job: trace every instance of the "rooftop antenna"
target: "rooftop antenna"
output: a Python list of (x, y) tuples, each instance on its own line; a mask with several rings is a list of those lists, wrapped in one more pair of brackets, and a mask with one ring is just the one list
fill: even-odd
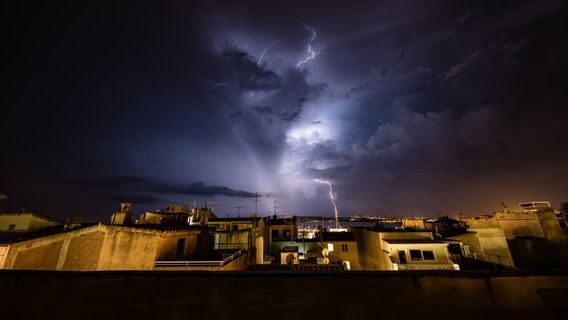
[(186, 204), (186, 209), (189, 210), (194, 209), (196, 208), (196, 204), (195, 201), (188, 201), (187, 206)]
[(258, 192), (255, 192), (255, 214), (258, 214)]
[(237, 217), (240, 217), (240, 209), (242, 208), (246, 208), (242, 206), (238, 206), (234, 208), (238, 209), (237, 210)]
[(213, 210), (213, 206), (210, 205), (220, 203), (217, 201), (205, 201), (205, 208), (210, 208), (212, 212)]
[(277, 205), (278, 201), (276, 200), (274, 200), (274, 215), (277, 215), (277, 208), (279, 208)]

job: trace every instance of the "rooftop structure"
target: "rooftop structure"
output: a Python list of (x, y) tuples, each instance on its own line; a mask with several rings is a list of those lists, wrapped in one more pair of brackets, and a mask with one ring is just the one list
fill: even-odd
[(18, 213), (4, 213), (0, 214), (0, 233), (5, 232), (21, 232), (32, 231), (55, 226), (63, 225), (63, 222), (57, 219), (52, 218), (34, 213), (26, 212), (22, 212)]
[(531, 212), (544, 211), (542, 210), (548, 211), (552, 210), (552, 208), (549, 202), (547, 201), (531, 201), (533, 202), (528, 202), (520, 203), (519, 206), (522, 210), (527, 212)]

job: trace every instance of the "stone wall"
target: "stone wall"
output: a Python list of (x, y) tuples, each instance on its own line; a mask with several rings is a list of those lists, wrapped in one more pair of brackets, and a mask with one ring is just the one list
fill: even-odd
[(106, 233), (102, 231), (96, 231), (96, 232), (79, 235), (70, 239), (69, 244), (62, 268), (64, 270), (97, 270), (99, 260)]
[(48, 270), (55, 270), (59, 259), (59, 255), (64, 241), (56, 241), (58, 242), (47, 243), (36, 246), (29, 246), (29, 248), (21, 247), (17, 251), (12, 249), (10, 254), (15, 254), (14, 261), (12, 267), (13, 269)]
[[(176, 259), (177, 242), (181, 238), (185, 238), (184, 256), (195, 254), (201, 247), (197, 244), (204, 239), (200, 231), (169, 231), (151, 230), (131, 227), (97, 225), (89, 227), (78, 229), (34, 239), (11, 244), (3, 267), (9, 269), (60, 270), (92, 271), (97, 270), (152, 270), (157, 257)], [(207, 238), (204, 245), (208, 245)]]
[(158, 254), (157, 250), (161, 232), (141, 230), (134, 228), (114, 226), (110, 226), (106, 228), (104, 244), (101, 250), (100, 259), (98, 265), (97, 270), (152, 270), (154, 263)]

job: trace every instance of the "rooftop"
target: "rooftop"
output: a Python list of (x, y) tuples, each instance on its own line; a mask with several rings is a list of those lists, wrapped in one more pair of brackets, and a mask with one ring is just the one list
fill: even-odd
[(9, 213), (0, 213), (0, 217), (3, 216), (33, 216), (49, 221), (56, 223), (63, 224), (63, 221), (60, 220), (55, 218), (50, 217), (35, 213), (29, 212), (15, 212), (11, 213), (7, 212)]
[(445, 244), (447, 243), (439, 240), (427, 239), (384, 239), (382, 240), (390, 244)]
[(249, 222), (256, 221), (262, 219), (259, 217), (232, 217), (228, 218), (213, 218), (209, 219), (209, 222), (213, 223), (214, 222)]
[(297, 222), (296, 217), (292, 217), (290, 218), (273, 218), (267, 219), (267, 224), (270, 225), (288, 225), (292, 223), (292, 222), (295, 223)]
[(93, 223), (89, 224), (83, 224), (79, 227), (72, 229), (65, 229), (63, 225), (58, 225), (30, 231), (26, 231), (4, 232), (0, 233), (0, 244), (6, 244), (15, 243), (38, 238), (44, 237), (76, 230), (91, 226), (98, 224), (99, 223)]
[[(81, 225), (71, 229), (65, 229), (65, 225), (58, 225), (35, 230), (29, 231), (24, 231), (4, 232), (0, 233), (0, 244), (9, 244), (45, 237), (74, 231), (97, 225), (100, 223), (82, 223)], [(176, 226), (168, 225), (155, 225), (149, 224), (147, 225), (130, 225), (126, 226), (120, 225), (103, 225), (108, 228), (116, 228), (133, 229), (168, 232), (180, 232), (207, 229), (212, 229), (209, 227), (198, 225), (191, 226), (187, 225)]]

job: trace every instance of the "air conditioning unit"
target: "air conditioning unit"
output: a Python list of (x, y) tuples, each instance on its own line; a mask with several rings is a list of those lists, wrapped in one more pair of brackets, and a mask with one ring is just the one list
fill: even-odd
[(281, 251), (281, 258), (280, 260), (282, 265), (295, 265), (299, 264), (299, 251), (297, 246), (285, 246)]

